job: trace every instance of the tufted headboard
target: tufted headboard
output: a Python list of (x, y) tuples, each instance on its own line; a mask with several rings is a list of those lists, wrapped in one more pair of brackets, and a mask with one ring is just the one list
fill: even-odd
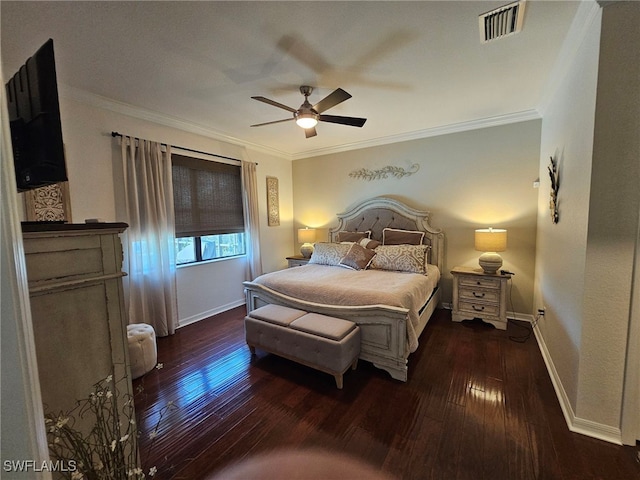
[(400, 229), (421, 231), (425, 232), (424, 244), (431, 246), (430, 263), (438, 266), (441, 272), (443, 271), (444, 259), (444, 233), (439, 229), (433, 228), (429, 223), (430, 212), (417, 210), (397, 200), (386, 197), (374, 197), (352, 206), (346, 211), (337, 215), (339, 223), (337, 227), (329, 230), (331, 242), (337, 239), (337, 233), (341, 231), (371, 231), (371, 238), (382, 242), (382, 230), (387, 227)]

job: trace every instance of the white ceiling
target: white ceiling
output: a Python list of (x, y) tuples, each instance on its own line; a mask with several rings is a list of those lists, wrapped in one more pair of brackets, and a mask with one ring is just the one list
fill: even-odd
[[(527, 0), (523, 32), (484, 45), (479, 40), (478, 15), (510, 1), (334, 2), (14, 2), (0, 1), (3, 78), (11, 76), (49, 37), (54, 39), (58, 80), (62, 90), (103, 97), (174, 122), (180, 122), (215, 136), (263, 148), (293, 158), (422, 136), (455, 125), (470, 125), (490, 119), (535, 117), (580, 2)], [(368, 118), (363, 128), (320, 123), (317, 136), (307, 139), (293, 121), (251, 129), (251, 124), (288, 118), (289, 112), (251, 99), (258, 94), (298, 109), (302, 101), (299, 85), (310, 85), (316, 88), (309, 100), (314, 104), (339, 86), (354, 96), (325, 113)]]

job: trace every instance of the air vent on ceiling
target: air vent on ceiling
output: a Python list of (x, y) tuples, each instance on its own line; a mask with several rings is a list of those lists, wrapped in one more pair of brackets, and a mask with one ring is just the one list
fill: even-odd
[(498, 8), (479, 16), (480, 40), (484, 43), (517, 33), (521, 30), (524, 16), (525, 0), (521, 0)]

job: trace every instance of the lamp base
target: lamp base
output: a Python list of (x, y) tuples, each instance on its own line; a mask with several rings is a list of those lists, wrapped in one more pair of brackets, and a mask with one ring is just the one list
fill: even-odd
[(301, 253), (304, 258), (310, 258), (314, 250), (313, 244), (309, 243), (304, 243), (301, 247), (300, 251)]
[(482, 254), (479, 258), (479, 265), (483, 268), (484, 273), (491, 274), (495, 274), (499, 270), (502, 265), (503, 261), (501, 256), (497, 253), (493, 252), (487, 252)]

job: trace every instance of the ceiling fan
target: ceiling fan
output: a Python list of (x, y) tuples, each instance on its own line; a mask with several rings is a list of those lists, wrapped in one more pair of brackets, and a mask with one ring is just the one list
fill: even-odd
[(309, 104), (308, 97), (313, 92), (313, 87), (307, 86), (301, 86), (300, 91), (305, 98), (304, 103), (297, 109), (292, 108), (261, 96), (254, 96), (250, 98), (278, 107), (293, 113), (291, 118), (252, 125), (250, 127), (255, 127), (295, 120), (297, 124), (305, 130), (306, 139), (317, 135), (315, 127), (319, 121), (359, 127), (362, 127), (367, 120), (363, 118), (329, 115), (324, 115), (323, 112), (350, 98), (350, 94), (340, 88), (337, 89), (314, 105)]

